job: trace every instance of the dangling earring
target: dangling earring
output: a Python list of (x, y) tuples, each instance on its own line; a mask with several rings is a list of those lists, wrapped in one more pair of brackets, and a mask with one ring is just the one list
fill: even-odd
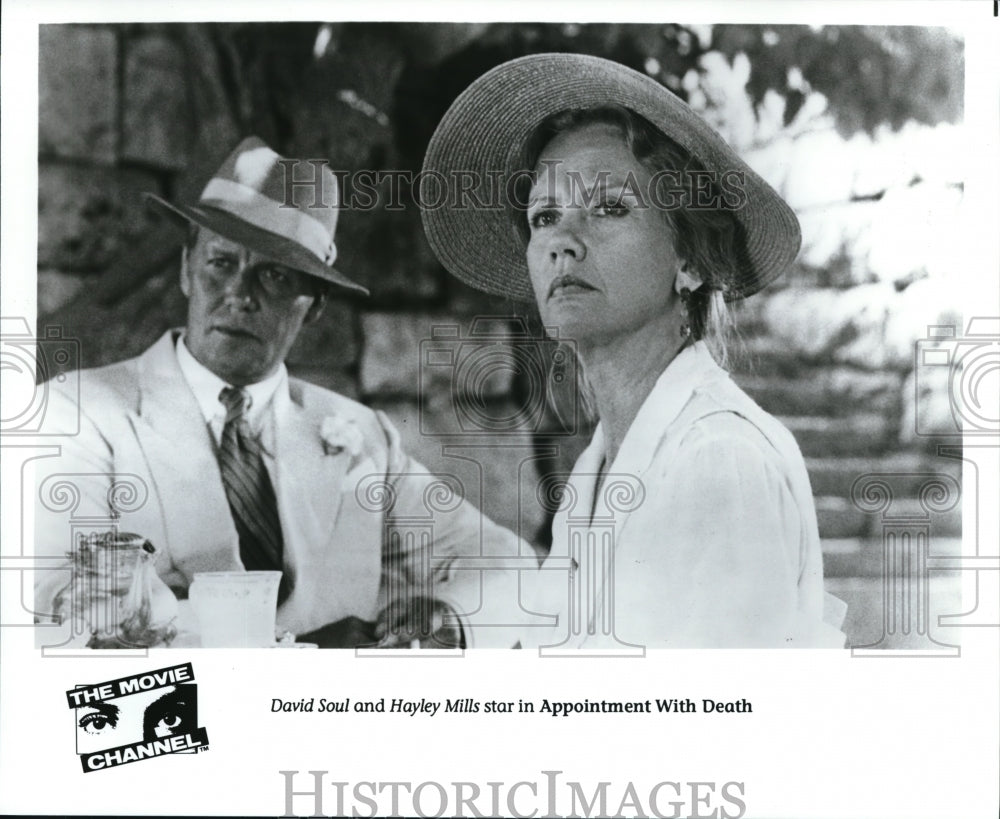
[(683, 263), (675, 276), (674, 288), (680, 297), (682, 309), (682, 323), (680, 327), (680, 336), (685, 339), (697, 338), (693, 328), (691, 311), (692, 305), (692, 292), (702, 286), (702, 280), (697, 274), (689, 270), (687, 263)]
[(690, 314), (690, 310), (691, 290), (687, 287), (683, 287), (679, 292), (682, 308), (682, 322), (680, 328), (680, 337), (687, 339), (692, 336), (692, 330)]

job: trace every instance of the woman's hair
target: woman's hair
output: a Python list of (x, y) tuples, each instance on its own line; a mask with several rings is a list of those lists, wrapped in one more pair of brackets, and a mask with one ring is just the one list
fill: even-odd
[[(714, 181), (706, 188), (706, 181), (713, 179), (691, 154), (644, 118), (622, 106), (610, 105), (593, 108), (564, 110), (548, 117), (535, 130), (525, 144), (519, 167), (534, 170), (544, 148), (557, 134), (592, 124), (610, 125), (621, 132), (625, 143), (637, 160), (653, 175), (659, 174), (657, 183), (661, 188), (651, 199), (657, 203), (668, 201), (678, 206), (658, 208), (673, 232), (677, 255), (698, 274), (705, 284), (690, 294), (687, 304), (693, 338), (705, 338), (718, 362), (724, 366), (728, 359), (728, 343), (735, 334), (735, 327), (723, 295), (729, 283), (737, 280), (745, 245), (741, 226), (729, 211), (721, 207), (707, 209), (691, 207), (696, 191), (706, 194), (715, 202), (725, 201)], [(516, 228), (527, 243), (529, 232), (525, 209), (519, 205), (528, 201), (526, 188), (533, 183), (523, 176), (514, 198), (517, 205), (510, 211)]]

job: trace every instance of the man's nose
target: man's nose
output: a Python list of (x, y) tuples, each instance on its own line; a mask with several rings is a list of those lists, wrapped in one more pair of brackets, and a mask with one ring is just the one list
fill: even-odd
[(242, 263), (239, 268), (226, 282), (224, 293), (227, 304), (242, 310), (253, 310), (257, 303), (256, 294), (257, 279), (255, 269), (248, 263)]

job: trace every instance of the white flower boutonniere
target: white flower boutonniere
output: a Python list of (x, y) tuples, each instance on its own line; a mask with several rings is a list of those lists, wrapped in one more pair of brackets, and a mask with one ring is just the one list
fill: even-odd
[(355, 419), (338, 416), (327, 416), (321, 423), (320, 434), (326, 455), (333, 455), (347, 452), (354, 459), (361, 455), (363, 447), (363, 437)]

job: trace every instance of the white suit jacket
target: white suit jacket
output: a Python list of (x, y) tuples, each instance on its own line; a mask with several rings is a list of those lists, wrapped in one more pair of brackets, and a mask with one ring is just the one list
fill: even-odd
[[(273, 452), (266, 462), (275, 486), (285, 540), (285, 569), (293, 578), (293, 590), (278, 611), (278, 624), (293, 633), (307, 632), (350, 615), (373, 621), (391, 589), (400, 594), (404, 586), (448, 601), (458, 612), (475, 612), (481, 605), (483, 574), (498, 582), (504, 570), (481, 571), (503, 563), (502, 559), (526, 550), (512, 533), (495, 525), (470, 504), (448, 496), (448, 489), (400, 449), (397, 433), (384, 417), (338, 394), (293, 378), (275, 395)], [(172, 330), (137, 358), (80, 373), (80, 404), (52, 381), (47, 421), (61, 416), (68, 431), (79, 417), (80, 433), (59, 439), (62, 455), (37, 461), (36, 554), (55, 558), (67, 554), (77, 532), (105, 528), (112, 503), (121, 514), (119, 529), (144, 535), (157, 547), (156, 571), (172, 587), (186, 589), (197, 571), (241, 570), (238, 543), (208, 425), (178, 366), (175, 350), (177, 332)], [(327, 417), (350, 422), (361, 432), (363, 452), (335, 451), (325, 444), (319, 430)], [(41, 619), (52, 612), (53, 595), (69, 581), (68, 569), (37, 572), (35, 612)], [(454, 571), (461, 557), (471, 557), (475, 571)]]
[(553, 546), (531, 593), (535, 612), (559, 617), (556, 627), (528, 629), (523, 644), (576, 649), (627, 650), (631, 647), (843, 647), (844, 635), (838, 630), (845, 608), (840, 600), (824, 594), (822, 557), (811, 490), (803, 460), (792, 435), (744, 394), (715, 362), (703, 342), (683, 350), (664, 371), (630, 427), (595, 502), (595, 487), (605, 450), (601, 426), (575, 466), (553, 525)]

